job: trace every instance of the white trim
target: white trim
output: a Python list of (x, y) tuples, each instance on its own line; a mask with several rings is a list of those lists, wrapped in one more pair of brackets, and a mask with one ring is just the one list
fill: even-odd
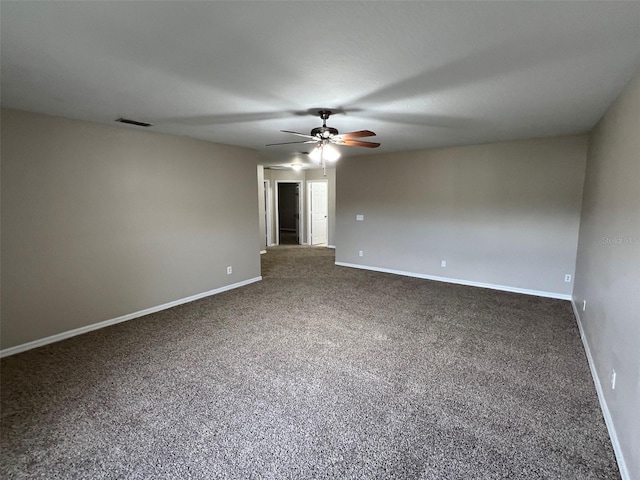
[(327, 245), (327, 248), (335, 249), (337, 247), (334, 245)]
[(9, 348), (0, 351), (0, 358), (12, 355), (66, 339), (95, 330), (137, 318), (176, 306), (194, 301), (199, 299), (217, 294), (240, 287), (262, 280), (262, 276), (259, 276), (212, 290), (166, 303), (158, 306), (152, 307), (115, 318), (103, 321), (54, 335)]
[(272, 239), (272, 214), (271, 207), (272, 201), (271, 186), (270, 181), (267, 179), (263, 181), (263, 185), (265, 201), (265, 230), (266, 246), (270, 246)]
[(579, 311), (572, 297), (571, 302), (574, 315), (576, 319), (585, 352), (604, 419), (611, 441), (622, 479), (623, 480), (631, 480), (626, 464), (622, 450), (619, 443), (614, 423), (609, 410), (599, 378), (586, 336), (582, 324)]
[(304, 221), (303, 199), (304, 193), (304, 182), (301, 180), (275, 180), (275, 188), (274, 186), (275, 194), (275, 225), (276, 241), (274, 246), (280, 245), (279, 230), (279, 214), (278, 210), (279, 202), (279, 189), (278, 187), (280, 183), (291, 183), (299, 185), (299, 198), (298, 215), (299, 213), (298, 223), (299, 229), (298, 236), (300, 244), (303, 244), (304, 238), (303, 239)]
[(430, 275), (390, 269), (340, 262), (335, 261), (335, 265), (341, 266), (401, 275), (418, 278), (443, 282), (484, 288), (543, 297), (567, 300), (571, 300), (571, 295), (552, 292), (533, 290), (501, 285), (490, 284), (478, 282)]
[(266, 254), (268, 252), (265, 250), (261, 250), (260, 252), (261, 256), (262, 254)]
[(279, 245), (276, 243), (271, 243), (267, 246), (270, 247), (274, 247)]

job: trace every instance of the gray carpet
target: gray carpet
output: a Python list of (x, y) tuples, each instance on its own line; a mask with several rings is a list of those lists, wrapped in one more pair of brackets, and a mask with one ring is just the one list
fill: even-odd
[(620, 478), (569, 302), (453, 285), (334, 266), (333, 250), (298, 246), (272, 248), (263, 257), (262, 282), (7, 358), (2, 360), (1, 478), (128, 479), (221, 478), (236, 479), (595, 479)]

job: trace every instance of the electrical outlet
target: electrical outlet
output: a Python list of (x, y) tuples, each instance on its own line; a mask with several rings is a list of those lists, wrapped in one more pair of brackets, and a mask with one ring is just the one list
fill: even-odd
[(570, 274), (566, 274), (564, 280), (566, 283), (570, 283), (572, 279), (572, 275)]
[(441, 267), (445, 268), (447, 264), (446, 260), (441, 260)]
[(232, 266), (228, 266), (227, 269), (227, 274), (230, 275), (233, 273)]
[(358, 253), (359, 257), (363, 257), (363, 252), (361, 249)]
[(583, 304), (582, 309), (583, 312), (587, 310), (586, 309), (587, 301), (585, 300), (583, 300)]
[(362, 214), (357, 214), (356, 216), (356, 220), (359, 221), (363, 221), (364, 219), (364, 215)]
[(612, 368), (611, 379), (611, 389), (614, 390), (615, 390), (616, 381), (616, 377), (617, 375), (615, 370), (613, 369)]

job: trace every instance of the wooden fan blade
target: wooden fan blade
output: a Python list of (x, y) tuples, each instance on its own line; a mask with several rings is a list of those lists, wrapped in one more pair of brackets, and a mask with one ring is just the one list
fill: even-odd
[(372, 148), (376, 148), (380, 146), (380, 143), (371, 142), (354, 140), (342, 140), (344, 141), (340, 141), (334, 142), (339, 145), (352, 146), (363, 147)]
[(284, 130), (281, 130), (281, 132), (286, 133), (288, 133), (303, 137), (312, 139), (315, 138), (315, 137), (297, 132)]
[(308, 141), (304, 141), (288, 142), (276, 143), (264, 145), (267, 146), (285, 145), (290, 144), (306, 144), (317, 143), (317, 140), (310, 140)]
[(373, 132), (368, 130), (362, 130), (360, 131), (350, 132), (338, 135), (334, 137), (338, 140), (347, 140), (357, 138), (368, 137), (377, 135)]

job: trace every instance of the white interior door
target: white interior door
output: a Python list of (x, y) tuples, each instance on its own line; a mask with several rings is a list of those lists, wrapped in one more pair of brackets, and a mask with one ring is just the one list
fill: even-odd
[(310, 232), (311, 236), (311, 245), (327, 244), (328, 237), (328, 183), (325, 181), (314, 181), (309, 183), (310, 210), (311, 224)]

